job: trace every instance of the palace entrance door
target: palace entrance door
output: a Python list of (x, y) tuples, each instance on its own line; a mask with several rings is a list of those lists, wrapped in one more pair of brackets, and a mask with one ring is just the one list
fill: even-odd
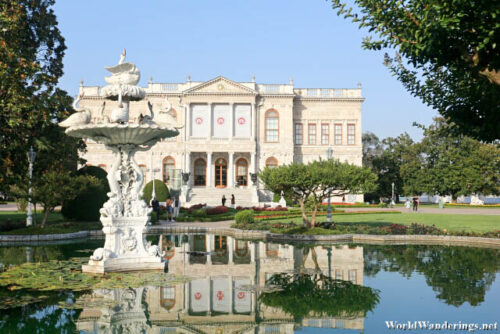
[(215, 186), (218, 188), (223, 188), (227, 187), (227, 164), (225, 160), (221, 158), (220, 158), (216, 160), (215, 165)]

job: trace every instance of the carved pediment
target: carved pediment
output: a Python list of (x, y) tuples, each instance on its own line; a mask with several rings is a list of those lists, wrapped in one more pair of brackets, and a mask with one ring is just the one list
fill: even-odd
[(220, 76), (214, 79), (203, 83), (189, 89), (184, 92), (186, 94), (219, 94), (256, 95), (257, 93), (256, 91), (239, 83), (233, 81)]

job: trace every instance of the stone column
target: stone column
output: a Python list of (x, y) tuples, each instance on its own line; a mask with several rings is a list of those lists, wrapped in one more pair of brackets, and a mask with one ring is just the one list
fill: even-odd
[(256, 133), (256, 104), (250, 104), (251, 112), (251, 140), (254, 141), (255, 141)]
[(229, 276), (229, 299), (230, 297), (229, 304), (229, 313), (232, 314), (233, 314), (233, 302), (234, 298), (233, 283), (233, 276)]
[(191, 187), (193, 183), (192, 181), (194, 177), (194, 174), (191, 169), (191, 152), (187, 151), (186, 154), (186, 162), (185, 171), (190, 174), (189, 180), (187, 184), (188, 188), (190, 188)]
[(208, 139), (211, 139), (213, 134), (212, 133), (212, 125), (213, 121), (212, 108), (212, 103), (208, 103), (208, 123), (209, 121), (208, 127), (209, 125), (208, 134)]
[(228, 173), (228, 186), (229, 188), (233, 188), (234, 186), (234, 152), (228, 152), (229, 156)]
[(249, 242), (250, 244), (250, 249), (251, 263), (255, 263), (256, 253), (256, 243), (254, 242)]
[(212, 152), (207, 152), (207, 176), (206, 174), (207, 180), (206, 184), (207, 188), (209, 188), (213, 186), (213, 177), (212, 158)]
[(234, 136), (234, 103), (229, 103), (229, 124), (230, 128), (229, 135), (230, 140), (232, 140)]
[(211, 280), (210, 276), (207, 276), (207, 291), (208, 295), (207, 302), (207, 311), (210, 316), (212, 309), (211, 311), (212, 289), (211, 284)]
[(227, 238), (228, 256), (228, 264), (232, 265), (233, 263), (234, 265), (234, 240), (233, 238), (228, 236)]
[(185, 135), (185, 139), (187, 142), (187, 140), (191, 135), (191, 112), (191, 105), (190, 103), (185, 106)]
[(207, 234), (206, 237), (207, 249), (207, 253), (210, 253), (208, 254), (207, 255), (207, 264), (212, 264), (211, 252), (213, 252), (214, 239), (214, 235)]

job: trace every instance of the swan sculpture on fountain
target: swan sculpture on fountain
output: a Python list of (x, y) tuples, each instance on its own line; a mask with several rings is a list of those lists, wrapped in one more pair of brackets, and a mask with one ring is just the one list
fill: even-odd
[(84, 94), (82, 91), (75, 99), (72, 105), (73, 108), (76, 112), (72, 114), (65, 120), (59, 123), (59, 126), (68, 128), (73, 126), (80, 125), (84, 125), (90, 123), (91, 117), (91, 112), (89, 108), (79, 107), (79, 103)]

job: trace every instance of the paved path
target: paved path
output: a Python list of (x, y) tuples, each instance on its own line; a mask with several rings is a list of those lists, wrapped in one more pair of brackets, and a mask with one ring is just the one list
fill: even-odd
[[(418, 209), (418, 213), (446, 214), (456, 214), (479, 215), (500, 215), (500, 209), (494, 208), (446, 208), (442, 209), (422, 206)], [(360, 211), (392, 211), (396, 210), (404, 213), (413, 212), (403, 207), (396, 207), (391, 209), (389, 208), (344, 208), (345, 212)]]

